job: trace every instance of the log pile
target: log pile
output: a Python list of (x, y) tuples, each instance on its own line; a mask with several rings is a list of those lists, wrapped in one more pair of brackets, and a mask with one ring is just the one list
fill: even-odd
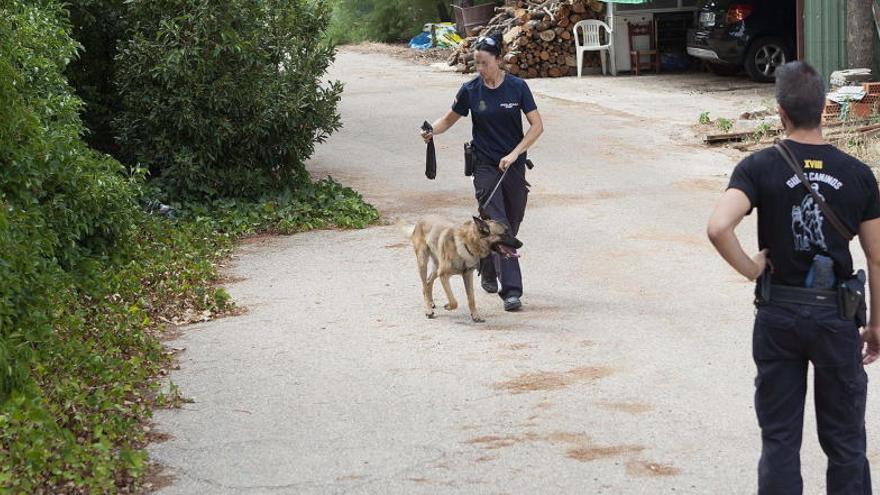
[[(603, 19), (604, 4), (596, 0), (509, 0), (506, 6), (496, 8), (496, 15), (478, 32), (467, 38), (449, 60), (449, 65), (455, 66), (457, 71), (465, 73), (474, 72), (473, 45), (478, 36), (501, 35), (503, 39), (504, 67), (508, 72), (523, 78), (568, 76), (577, 74), (577, 65), (574, 40), (572, 29), (577, 22), (587, 19)], [(585, 52), (583, 67), (598, 67), (600, 63), (598, 52)]]

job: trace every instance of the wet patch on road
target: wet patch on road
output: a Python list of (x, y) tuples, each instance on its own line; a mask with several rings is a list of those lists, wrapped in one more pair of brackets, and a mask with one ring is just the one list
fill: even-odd
[(587, 462), (614, 457), (619, 457), (634, 453), (638, 453), (644, 450), (644, 447), (636, 445), (622, 445), (618, 446), (585, 446), (569, 449), (567, 455), (570, 458), (583, 462)]
[[(484, 450), (498, 450), (525, 443), (547, 443), (553, 445), (563, 445), (568, 446), (566, 456), (577, 461), (586, 462), (618, 457), (624, 457), (643, 452), (645, 447), (638, 445), (596, 445), (587, 434), (576, 432), (554, 432), (542, 434), (534, 432), (527, 432), (519, 435), (489, 435), (476, 437), (466, 441), (466, 444), (481, 446)], [(652, 472), (677, 474), (672, 467), (663, 465), (631, 460), (628, 465), (632, 464), (633, 473)], [(491, 457), (492, 455), (483, 454), (481, 458)]]
[(557, 390), (566, 388), (571, 385), (578, 383), (601, 380), (615, 372), (612, 368), (604, 367), (579, 367), (565, 372), (541, 372), (527, 373), (511, 380), (494, 384), (493, 388), (500, 390), (505, 390), (513, 394), (519, 394), (536, 391)]

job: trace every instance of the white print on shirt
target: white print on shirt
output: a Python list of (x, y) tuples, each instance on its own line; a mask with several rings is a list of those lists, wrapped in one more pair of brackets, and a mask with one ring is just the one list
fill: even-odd
[[(840, 190), (843, 184), (840, 180), (826, 173), (818, 172), (805, 172), (805, 176), (809, 182), (814, 183), (821, 182), (829, 185), (836, 190)], [(790, 188), (794, 188), (800, 185), (800, 180), (797, 175), (793, 175), (785, 184)]]
[(501, 103), (500, 106), (506, 109), (510, 109), (515, 108), (519, 106), (519, 103)]
[[(822, 228), (824, 223), (824, 218), (820, 207), (815, 201), (812, 194), (807, 194), (802, 201), (801, 206), (792, 206), (792, 228), (796, 251), (811, 251), (814, 247), (827, 252), (827, 248)], [(819, 194), (819, 188), (818, 184), (811, 185), (815, 191)], [(825, 199), (820, 193), (820, 198)]]

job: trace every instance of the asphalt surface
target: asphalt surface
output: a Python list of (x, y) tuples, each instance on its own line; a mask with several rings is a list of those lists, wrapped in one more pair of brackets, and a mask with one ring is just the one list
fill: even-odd
[[(462, 175), (461, 144), (471, 132), (466, 120), (438, 139), (438, 178), (424, 179), (424, 148), (415, 128), (445, 111), (464, 77), (382, 56), (342, 51), (330, 74), (347, 85), (340, 108), (346, 127), (319, 148), (309, 167), (316, 178), (329, 175), (355, 188), (383, 211), (386, 224), (359, 231), (324, 231), (244, 242), (233, 258), (228, 289), (247, 314), (186, 328), (173, 346), (187, 348), (171, 378), (193, 402), (180, 410), (156, 412), (156, 425), (171, 438), (150, 448), (151, 455), (175, 479), (161, 494), (440, 494), (754, 494), (759, 435), (752, 405), (754, 366), (751, 360), (752, 289), (716, 256), (704, 235), (705, 222), (737, 157), (690, 143), (687, 128), (702, 111), (734, 112), (766, 100), (771, 90), (739, 81), (744, 90), (723, 89), (733, 83), (703, 75), (630, 78), (590, 77), (531, 82), (547, 130), (531, 155), (537, 166), (527, 177), (533, 186), (520, 236), (525, 294), (521, 313), (504, 313), (499, 297), (479, 292), (476, 302), (487, 323), (471, 323), (466, 306), (425, 319), (414, 255), (395, 223), (435, 213), (463, 223), (476, 211), (470, 180)], [(802, 464), (807, 494), (824, 493), (824, 458), (817, 441), (809, 396)], [(880, 480), (880, 423), (876, 419), (880, 395), (872, 385), (868, 402), (869, 443), (875, 478)], [(753, 217), (739, 228), (745, 246), (755, 248)], [(452, 279), (459, 301), (466, 301), (460, 279)], [(439, 286), (434, 288), (439, 307), (445, 301)], [(868, 374), (876, 381), (877, 365)]]

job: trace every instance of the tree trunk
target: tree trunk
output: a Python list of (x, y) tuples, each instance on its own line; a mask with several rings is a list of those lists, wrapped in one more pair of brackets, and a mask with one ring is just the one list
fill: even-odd
[(847, 0), (848, 13), (847, 20), (848, 64), (849, 68), (872, 68), (874, 64), (874, 40), (875, 32), (872, 6), (873, 0)]

